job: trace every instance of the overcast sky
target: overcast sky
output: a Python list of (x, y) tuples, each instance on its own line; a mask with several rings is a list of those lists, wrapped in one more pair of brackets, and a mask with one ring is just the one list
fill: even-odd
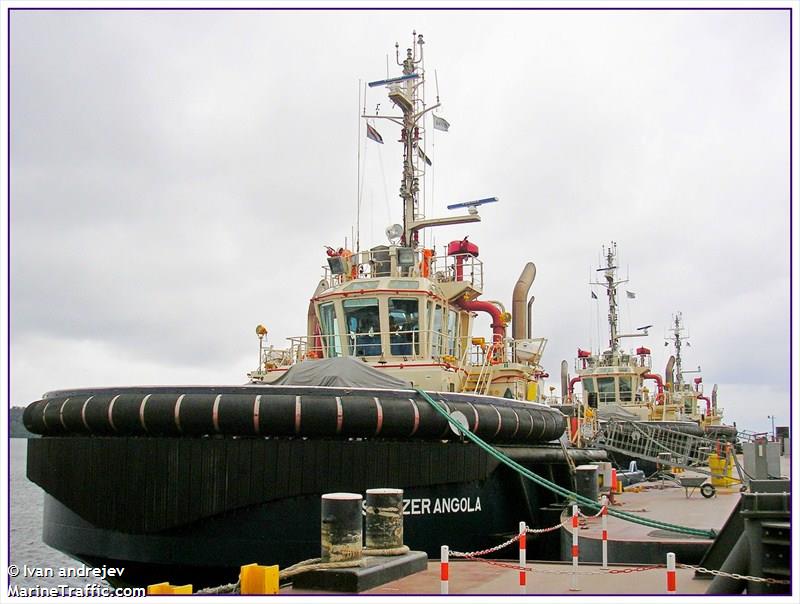
[[(447, 11), (45, 12), (13, 12), (11, 19), (11, 404), (25, 405), (51, 389), (79, 386), (242, 382), (257, 360), (256, 324), (266, 324), (271, 344), (304, 332), (307, 302), (317, 283), (326, 245), (341, 245), (355, 223), (359, 144), (365, 176), (361, 246), (385, 243), (384, 226), (401, 220), (399, 151), (395, 129), (379, 123), (386, 146), (358, 139), (358, 82), (385, 77), (387, 52), (394, 76), (394, 42), (408, 47), (413, 29), (424, 34), (428, 74), (435, 68), (449, 132), (426, 142), (436, 170), (426, 184), (429, 215), (442, 215), (447, 204), (496, 194), (502, 202), (482, 209), (483, 223), (436, 230), (436, 244), (470, 235), (486, 265), (486, 298), (510, 302), (512, 288), (525, 261), (536, 262), (534, 335), (549, 338), (544, 363), (556, 387), (561, 359), (573, 360), (577, 347), (598, 347), (597, 316), (605, 333), (605, 300), (591, 301), (589, 281), (603, 245), (615, 240), (636, 299), (621, 304), (623, 330), (654, 323), (649, 337), (629, 345), (649, 344), (659, 373), (670, 354), (662, 340), (674, 312), (681, 311), (692, 338), (684, 367), (702, 366), (707, 392), (715, 382), (728, 420), (750, 429), (768, 429), (770, 413), (783, 425), (789, 420), (789, 22), (787, 11), (494, 12)], [(381, 89), (369, 91), (368, 110), (390, 107)]]

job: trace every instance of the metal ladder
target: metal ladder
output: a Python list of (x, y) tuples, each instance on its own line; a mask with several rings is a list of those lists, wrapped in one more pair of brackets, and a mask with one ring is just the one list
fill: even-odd
[[(672, 430), (646, 422), (609, 420), (602, 425), (593, 440), (593, 444), (604, 449), (659, 464), (692, 470), (713, 477), (712, 472), (707, 468), (702, 467), (708, 463), (707, 451), (713, 451), (717, 441)], [(739, 465), (734, 455), (733, 462)]]

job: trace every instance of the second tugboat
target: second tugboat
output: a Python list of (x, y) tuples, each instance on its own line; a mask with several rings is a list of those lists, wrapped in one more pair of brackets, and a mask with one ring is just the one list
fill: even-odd
[[(530, 337), (525, 301), (536, 271), (528, 262), (513, 293), (513, 320), (499, 302), (480, 301), (484, 275), (478, 247), (466, 238), (451, 242), (441, 254), (423, 245), (419, 235), (425, 228), (478, 221), (478, 207), (494, 198), (451, 205), (468, 210), (463, 216), (427, 219), (420, 212), (419, 185), (427, 163), (423, 147), (425, 121), (439, 105), (424, 104), (423, 37), (417, 36), (401, 61), (402, 75), (370, 84), (387, 87), (390, 99), (401, 114), (382, 118), (398, 126), (403, 152), (401, 188), (403, 223), (386, 230), (391, 244), (366, 250), (328, 249), (326, 270), (309, 304), (307, 333), (281, 352), (260, 346), (259, 365), (245, 386), (140, 386), (59, 390), (26, 407), (25, 426), (44, 438), (29, 440), (27, 476), (45, 491), (44, 542), (90, 564), (123, 566), (127, 583), (171, 582), (215, 585), (236, 579), (239, 566), (253, 561), (284, 566), (319, 554), (319, 495), (336, 491), (365, 492), (366, 488), (393, 487), (405, 489), (405, 544), (437, 557), (442, 543), (464, 550), (484, 548), (515, 532), (521, 519), (533, 526), (549, 526), (559, 520), (555, 498), (458, 436), (444, 419), (411, 386), (425, 389), (472, 430), (524, 466), (565, 486), (570, 484), (569, 465), (606, 459), (603, 450), (569, 450), (570, 461), (557, 441), (565, 430), (566, 416), (538, 401), (544, 340)], [(472, 324), (476, 312), (487, 312), (492, 318), (492, 338), (472, 337)], [(558, 557), (558, 544), (543, 536), (537, 544), (539, 558)], [(368, 122), (368, 138), (382, 140), (376, 129)], [(259, 326), (257, 334), (262, 345), (267, 329)]]

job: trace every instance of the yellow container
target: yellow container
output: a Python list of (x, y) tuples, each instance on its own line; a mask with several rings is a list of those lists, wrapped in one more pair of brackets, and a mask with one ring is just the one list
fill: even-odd
[(165, 582), (164, 583), (154, 584), (148, 586), (146, 591), (147, 595), (191, 595), (193, 592), (191, 584), (180, 586), (173, 586), (169, 583)]
[(716, 487), (727, 487), (732, 485), (736, 482), (732, 477), (733, 463), (729, 462), (726, 457), (714, 453), (708, 455), (708, 465), (712, 475), (711, 484)]
[(536, 401), (538, 394), (538, 386), (536, 382), (528, 382), (527, 386), (526, 399), (529, 401)]
[(241, 595), (256, 594), (277, 594), (279, 590), (279, 568), (277, 565), (273, 566), (262, 566), (254, 563), (240, 567)]

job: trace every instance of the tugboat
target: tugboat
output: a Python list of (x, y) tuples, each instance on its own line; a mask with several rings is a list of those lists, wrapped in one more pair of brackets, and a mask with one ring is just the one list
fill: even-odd
[[(665, 377), (667, 395), (682, 411), (685, 417), (697, 422), (708, 439), (735, 442), (737, 434), (737, 427), (723, 424), (723, 409), (717, 405), (717, 383), (713, 386), (711, 398), (704, 395), (702, 377), (698, 375), (694, 377), (691, 384), (686, 381), (685, 375), (701, 373), (700, 366), (695, 370), (683, 370), (682, 348), (689, 345), (688, 338), (683, 323), (682, 313), (678, 312), (673, 317), (666, 344), (672, 343), (675, 352), (666, 366)], [(704, 403), (701, 408), (700, 401)]]
[[(583, 417), (591, 419), (657, 423), (660, 427), (699, 436), (704, 433), (697, 423), (685, 415), (683, 405), (670, 397), (661, 376), (652, 372), (651, 349), (641, 345), (633, 351), (623, 351), (620, 341), (625, 338), (645, 337), (652, 325), (640, 327), (633, 333), (625, 334), (619, 333), (618, 286), (628, 281), (617, 278), (617, 245), (613, 241), (608, 248), (603, 248), (605, 266), (598, 269), (604, 278), (592, 284), (605, 288), (608, 300), (609, 348), (604, 351), (596, 353), (578, 348), (574, 366), (577, 375), (571, 378), (565, 374), (566, 368), (562, 362), (562, 383), (567, 383), (567, 404), (580, 411)], [(579, 381), (582, 387), (581, 398), (574, 391), (574, 387)], [(654, 391), (646, 386), (646, 382), (652, 382)]]
[[(319, 554), (319, 500), (322, 493), (384, 487), (404, 488), (405, 544), (437, 557), (442, 544), (465, 550), (485, 548), (516, 532), (519, 520), (538, 527), (559, 522), (555, 495), (530, 483), (458, 435), (414, 388), (425, 389), (470, 429), (514, 460), (564, 486), (570, 485), (570, 466), (605, 459), (604, 450), (566, 449), (557, 441), (565, 431), (566, 416), (540, 402), (542, 338), (531, 338), (525, 300), (535, 275), (535, 265), (528, 263), (514, 289), (512, 318), (500, 302), (482, 301), (483, 269), (478, 246), (464, 236), (439, 252), (420, 241), (423, 229), (479, 221), (478, 208), (496, 197), (450, 205), (451, 209), (466, 208), (465, 215), (428, 219), (420, 213), (419, 186), (426, 164), (423, 146), (426, 122), (440, 104), (426, 105), (424, 97), (423, 37), (417, 34), (402, 61), (402, 75), (369, 84), (388, 88), (388, 96), (400, 114), (380, 118), (398, 126), (403, 152), (401, 188), (403, 222), (386, 230), (390, 244), (355, 250), (328, 248), (324, 273), (309, 303), (307, 333), (279, 351), (264, 346), (267, 329), (259, 325), (259, 366), (249, 373), (249, 384), (228, 386), (143, 386), (52, 391), (25, 409), (25, 427), (44, 437), (29, 441), (27, 477), (45, 490), (44, 542), (91, 565), (113, 565), (126, 568), (122, 581), (132, 584), (191, 582), (197, 587), (234, 581), (240, 565), (252, 562), (285, 566)], [(492, 317), (492, 338), (472, 337), (473, 318), (480, 311)], [(545, 536), (538, 544), (540, 557), (558, 558), (558, 543)], [(369, 115), (368, 138), (381, 138), (370, 121), (379, 119)]]

